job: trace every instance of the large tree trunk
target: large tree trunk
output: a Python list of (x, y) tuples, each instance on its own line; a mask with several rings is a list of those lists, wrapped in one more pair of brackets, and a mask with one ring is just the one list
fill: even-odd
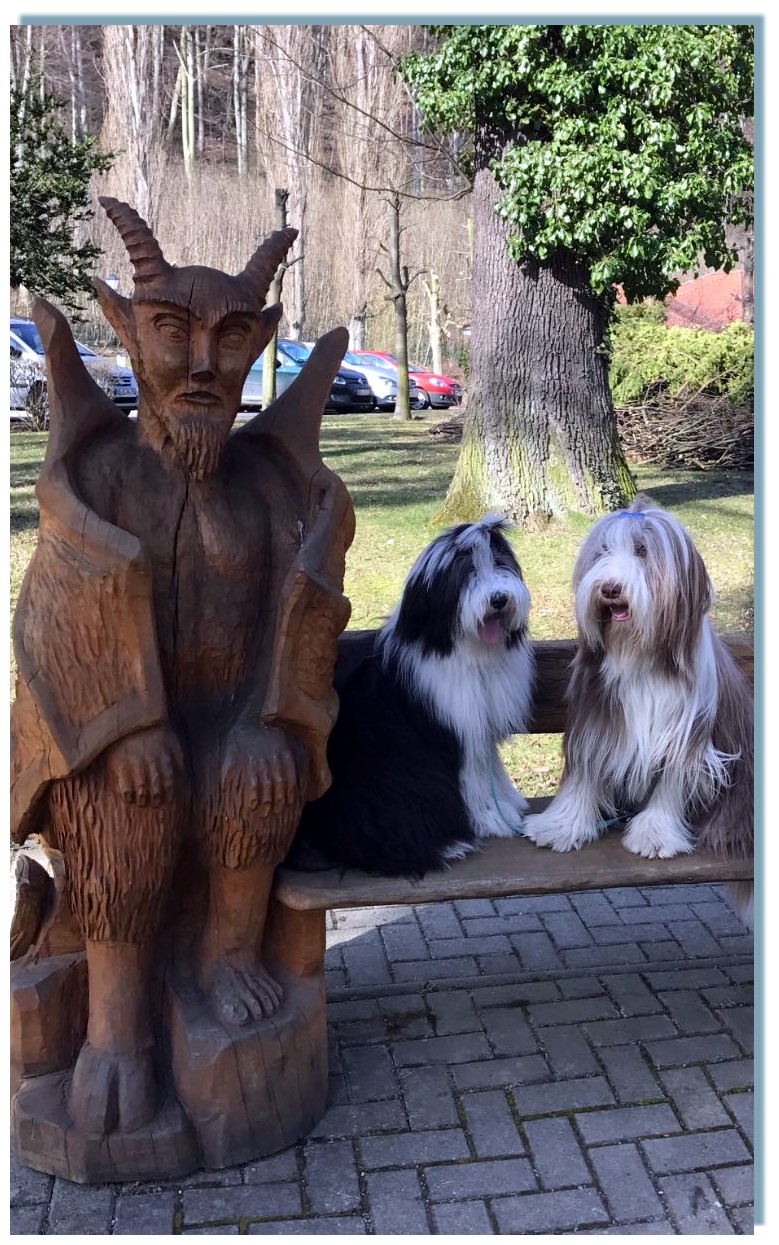
[(471, 362), (467, 418), (456, 472), (439, 519), (475, 519), (487, 510), (498, 509), (517, 521), (543, 520), (575, 511), (593, 516), (624, 504), (635, 494), (635, 487), (619, 443), (608, 383), (607, 356), (601, 351), (609, 306), (590, 289), (587, 270), (564, 251), (543, 264), (533, 261), (518, 264), (509, 257), (506, 244), (507, 227), (493, 210), (499, 190), (487, 168), (480, 168), (475, 177), (473, 201), (475, 228)]

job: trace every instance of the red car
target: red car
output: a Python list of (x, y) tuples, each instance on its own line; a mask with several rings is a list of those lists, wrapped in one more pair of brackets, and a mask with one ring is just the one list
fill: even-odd
[[(431, 372), (415, 364), (409, 363), (409, 377), (420, 393), (420, 399), (415, 405), (419, 408), (429, 407), (444, 408), (459, 405), (462, 397), (462, 390), (457, 381), (450, 377)], [(390, 353), (378, 351), (355, 351), (354, 353), (369, 363), (397, 368), (397, 358)]]

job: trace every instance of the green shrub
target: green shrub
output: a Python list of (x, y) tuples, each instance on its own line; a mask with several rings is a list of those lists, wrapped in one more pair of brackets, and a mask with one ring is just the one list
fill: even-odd
[(616, 309), (610, 332), (610, 381), (614, 405), (619, 408), (642, 403), (650, 392), (662, 392), (671, 398), (683, 392), (688, 395), (700, 392), (713, 397), (724, 397), (735, 404), (752, 408), (754, 397), (754, 346), (752, 329), (736, 320), (719, 332), (690, 328), (667, 328), (658, 321), (650, 303), (649, 310), (639, 314), (631, 307)]

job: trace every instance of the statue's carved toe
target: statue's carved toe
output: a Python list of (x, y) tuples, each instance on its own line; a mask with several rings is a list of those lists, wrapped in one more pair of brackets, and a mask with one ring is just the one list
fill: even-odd
[(115, 1054), (99, 1051), (88, 1040), (82, 1047), (74, 1068), (69, 1101), (71, 1116), (77, 1128), (85, 1133), (102, 1134), (131, 1132), (148, 1123), (155, 1116), (157, 1105), (153, 1059), (151, 1047), (127, 1054)]
[(208, 991), (214, 1013), (221, 1022), (232, 1025), (242, 1025), (271, 1016), (277, 1011), (283, 1001), (284, 993), (280, 984), (261, 966), (248, 970), (234, 967), (226, 962), (218, 962), (213, 967)]

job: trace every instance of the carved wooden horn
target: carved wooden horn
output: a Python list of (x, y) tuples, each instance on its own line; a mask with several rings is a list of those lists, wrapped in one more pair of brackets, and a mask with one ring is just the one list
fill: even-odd
[(101, 196), (99, 202), (118, 231), (126, 248), (134, 269), (134, 280), (136, 284), (146, 283), (163, 277), (172, 271), (173, 266), (166, 261), (160, 247), (148, 225), (133, 208), (123, 202), (111, 197)]
[(261, 244), (252, 256), (239, 276), (250, 284), (253, 294), (259, 302), (264, 303), (270, 285), (280, 264), (297, 237), (299, 231), (292, 227), (287, 227), (270, 234)]

